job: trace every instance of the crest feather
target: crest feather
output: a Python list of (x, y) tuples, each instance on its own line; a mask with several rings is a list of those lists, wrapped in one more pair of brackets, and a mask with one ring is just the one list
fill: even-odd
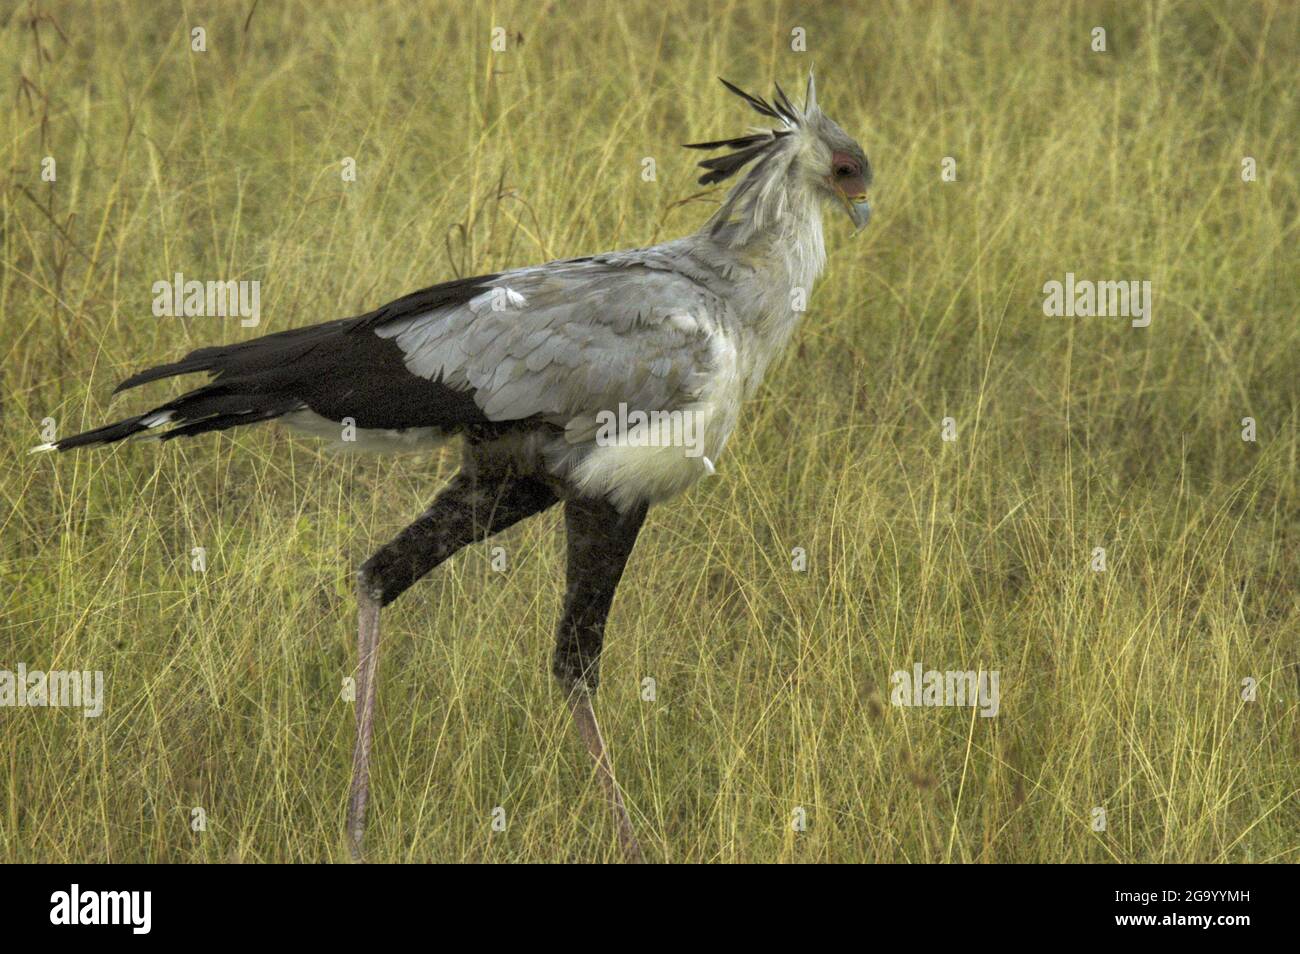
[(720, 82), (730, 91), (743, 99), (761, 114), (771, 118), (780, 120), (782, 118), (773, 106), (765, 100), (745, 92), (723, 78), (719, 77)]
[(791, 102), (779, 84), (775, 85), (776, 94), (772, 102), (746, 92), (719, 76), (720, 82), (731, 92), (741, 98), (758, 113), (781, 123), (786, 128), (769, 130), (729, 139), (687, 144), (685, 148), (698, 149), (728, 148), (736, 151), (702, 161), (698, 165), (708, 171), (697, 181), (704, 186), (723, 181), (735, 174), (748, 163), (768, 152), (784, 137), (801, 124), (803, 115)]

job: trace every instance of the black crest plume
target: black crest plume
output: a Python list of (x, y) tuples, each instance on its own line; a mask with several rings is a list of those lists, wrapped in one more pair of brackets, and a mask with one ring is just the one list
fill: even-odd
[(776, 95), (771, 102), (745, 92), (719, 76), (720, 82), (730, 91), (744, 100), (757, 112), (764, 116), (784, 124), (787, 128), (766, 131), (729, 139), (689, 144), (684, 144), (686, 148), (708, 150), (724, 148), (736, 151), (702, 161), (698, 165), (708, 171), (698, 179), (699, 184), (709, 185), (726, 180), (747, 164), (770, 150), (784, 137), (790, 134), (791, 128), (800, 125), (800, 113), (793, 106), (780, 86), (776, 84)]

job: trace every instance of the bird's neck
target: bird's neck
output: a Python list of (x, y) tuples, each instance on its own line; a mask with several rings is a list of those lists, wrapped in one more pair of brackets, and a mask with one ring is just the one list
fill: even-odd
[(789, 159), (774, 161), (754, 170), (730, 192), (722, 207), (703, 227), (702, 233), (729, 252), (739, 263), (753, 268), (775, 286), (778, 282), (791, 296), (802, 290), (805, 302), (825, 265), (826, 258), (819, 198), (807, 184), (789, 173)]
[(810, 188), (779, 170), (759, 169), (733, 189), (725, 204), (702, 230), (727, 262), (727, 271), (752, 276), (737, 286), (743, 290), (735, 300), (739, 337), (737, 343), (746, 395), (755, 393), (772, 361), (783, 351), (809, 304), (814, 284), (826, 262), (819, 198)]

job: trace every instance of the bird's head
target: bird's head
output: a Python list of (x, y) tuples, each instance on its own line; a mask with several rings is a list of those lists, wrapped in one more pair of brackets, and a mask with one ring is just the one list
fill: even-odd
[(781, 123), (781, 128), (758, 130), (734, 139), (688, 144), (688, 148), (706, 149), (729, 148), (735, 151), (699, 163), (707, 172), (698, 180), (702, 185), (724, 181), (752, 161), (758, 161), (750, 178), (757, 178), (760, 169), (769, 163), (782, 162), (785, 169), (773, 170), (802, 184), (814, 193), (844, 208), (859, 231), (867, 224), (871, 212), (866, 193), (872, 181), (872, 172), (866, 153), (860, 145), (818, 107), (814, 77), (810, 70), (803, 109), (795, 107), (777, 83), (772, 102), (744, 92), (724, 79), (720, 81), (759, 113)]

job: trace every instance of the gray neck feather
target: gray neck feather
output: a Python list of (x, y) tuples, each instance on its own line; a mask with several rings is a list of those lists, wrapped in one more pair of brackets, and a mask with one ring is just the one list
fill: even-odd
[(795, 165), (799, 137), (789, 136), (777, 140), (731, 191), (723, 205), (701, 229), (702, 233), (752, 266), (774, 277), (788, 277), (789, 286), (800, 286), (808, 293), (826, 263), (819, 200), (810, 187), (797, 176)]

